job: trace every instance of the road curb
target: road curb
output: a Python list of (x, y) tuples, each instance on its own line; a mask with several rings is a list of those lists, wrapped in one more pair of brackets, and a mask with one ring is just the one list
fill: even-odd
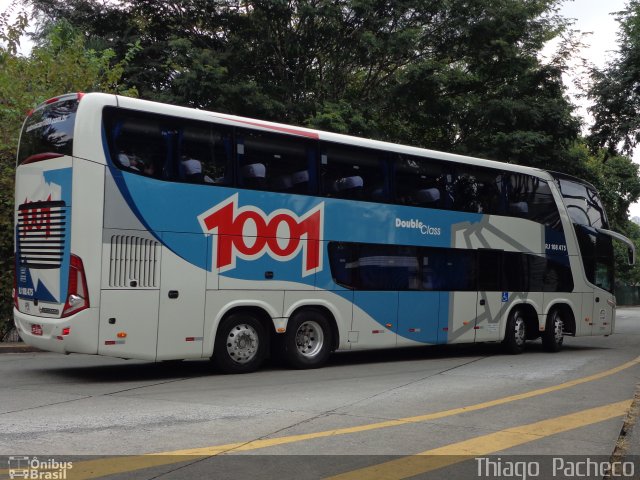
[[(610, 460), (611, 463), (618, 462), (623, 462), (627, 459), (634, 461), (631, 457), (640, 452), (640, 425), (638, 425), (640, 414), (640, 383), (635, 388), (634, 398), (625, 418), (620, 433)], [(608, 480), (619, 477), (619, 472), (610, 472), (604, 476), (603, 480)]]
[(39, 349), (21, 342), (16, 342), (14, 343), (0, 343), (0, 354), (11, 353), (22, 353), (43, 352)]

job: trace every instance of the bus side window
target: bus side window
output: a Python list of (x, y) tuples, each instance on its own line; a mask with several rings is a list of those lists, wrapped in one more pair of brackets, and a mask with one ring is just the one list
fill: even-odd
[(447, 184), (447, 175), (442, 164), (427, 158), (404, 155), (397, 155), (394, 159), (394, 187), (397, 203), (405, 205), (445, 209), (451, 206)]
[(471, 250), (447, 248), (439, 248), (423, 247), (418, 250), (421, 257), (421, 274), (422, 282), (421, 289), (429, 291), (473, 291), (477, 289), (478, 271), (476, 263), (476, 252)]
[(494, 250), (479, 249), (477, 252), (478, 260), (478, 291), (500, 291), (501, 264), (502, 262), (502, 251)]
[(355, 277), (354, 273), (357, 268), (357, 245), (340, 242), (330, 242), (328, 246), (329, 259), (330, 263), (330, 269), (335, 283), (344, 287), (352, 289), (355, 288)]
[(176, 166), (179, 180), (184, 182), (223, 185), (231, 185), (233, 180), (231, 162), (231, 129), (219, 125), (202, 123), (186, 124), (179, 137)]
[(239, 178), (241, 187), (252, 189), (287, 193), (310, 194), (316, 193), (315, 183), (313, 180), (315, 168), (315, 144), (309, 140), (293, 136), (260, 131), (238, 129), (236, 138), (239, 167)]
[(162, 179), (164, 165), (170, 150), (170, 143), (164, 134), (166, 128), (161, 118), (153, 115), (133, 114), (122, 112), (107, 115), (107, 127), (110, 131), (110, 144), (111, 158), (117, 166), (130, 172)]
[(386, 171), (386, 165), (384, 159), (384, 152), (376, 151), (358, 147), (327, 143), (322, 143), (321, 148), (321, 193), (328, 197), (379, 202), (386, 202), (390, 199)]

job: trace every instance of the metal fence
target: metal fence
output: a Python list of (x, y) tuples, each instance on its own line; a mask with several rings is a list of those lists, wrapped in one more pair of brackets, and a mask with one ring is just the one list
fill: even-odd
[[(20, 342), (22, 341), (15, 327), (10, 330), (4, 335), (0, 337), (0, 342), (7, 343), (11, 343)], [(1, 331), (0, 334), (1, 336)]]
[(636, 286), (617, 286), (615, 292), (617, 305), (621, 306), (625, 306), (640, 305), (640, 287)]

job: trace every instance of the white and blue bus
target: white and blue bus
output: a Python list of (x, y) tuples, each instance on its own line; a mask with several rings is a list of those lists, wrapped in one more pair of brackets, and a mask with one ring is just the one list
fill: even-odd
[(558, 351), (565, 336), (608, 335), (614, 332), (615, 309), (612, 238), (632, 243), (610, 230), (596, 188), (575, 178), (531, 168), (112, 95), (93, 93), (64, 95), (47, 101), (30, 113), (23, 126), (17, 158), (16, 189), (14, 322), (26, 343), (54, 352), (95, 354), (152, 361), (209, 358), (224, 372), (255, 371), (268, 356), (282, 356), (295, 368), (321, 367), (332, 351), (478, 342), (503, 342), (508, 352), (521, 353), (527, 340), (540, 339), (547, 350)]

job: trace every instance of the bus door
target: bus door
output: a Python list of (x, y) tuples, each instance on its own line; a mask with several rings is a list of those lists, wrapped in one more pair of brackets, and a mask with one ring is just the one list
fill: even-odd
[(593, 261), (593, 271), (594, 282), (598, 289), (595, 289), (594, 294), (593, 329), (591, 334), (598, 335), (606, 335), (612, 333), (612, 329), (615, 299), (612, 293), (614, 288), (614, 254), (612, 237), (603, 233), (597, 232), (596, 239), (595, 253)]
[(354, 288), (354, 305), (352, 325), (352, 331), (358, 331), (358, 342), (352, 345), (352, 349), (379, 347), (392, 347), (396, 345), (398, 324), (398, 311), (399, 291), (408, 288), (405, 282), (409, 282), (407, 275), (410, 268), (417, 269), (417, 262), (415, 252), (415, 248), (399, 247), (391, 245), (361, 245), (353, 248), (350, 264)]
[(426, 287), (440, 291), (440, 302), (438, 343), (471, 343), (475, 341), (478, 294), (477, 289), (477, 265), (475, 251), (463, 249), (434, 249), (424, 253), (423, 264), (423, 282), (428, 281), (427, 270), (433, 271), (433, 287)]
[(500, 322), (503, 310), (509, 299), (509, 292), (501, 291), (502, 251), (478, 249), (478, 292), (475, 328), (475, 342), (498, 341), (500, 338)]
[[(178, 256), (167, 247), (163, 247), (162, 253), (157, 352), (157, 360), (183, 358), (201, 358), (203, 349), (206, 277), (207, 271)], [(206, 264), (208, 237), (200, 234), (178, 233), (164, 232), (162, 237), (165, 244), (174, 245), (180, 244), (186, 246), (182, 251), (189, 251), (196, 256), (201, 255), (200, 264)]]

